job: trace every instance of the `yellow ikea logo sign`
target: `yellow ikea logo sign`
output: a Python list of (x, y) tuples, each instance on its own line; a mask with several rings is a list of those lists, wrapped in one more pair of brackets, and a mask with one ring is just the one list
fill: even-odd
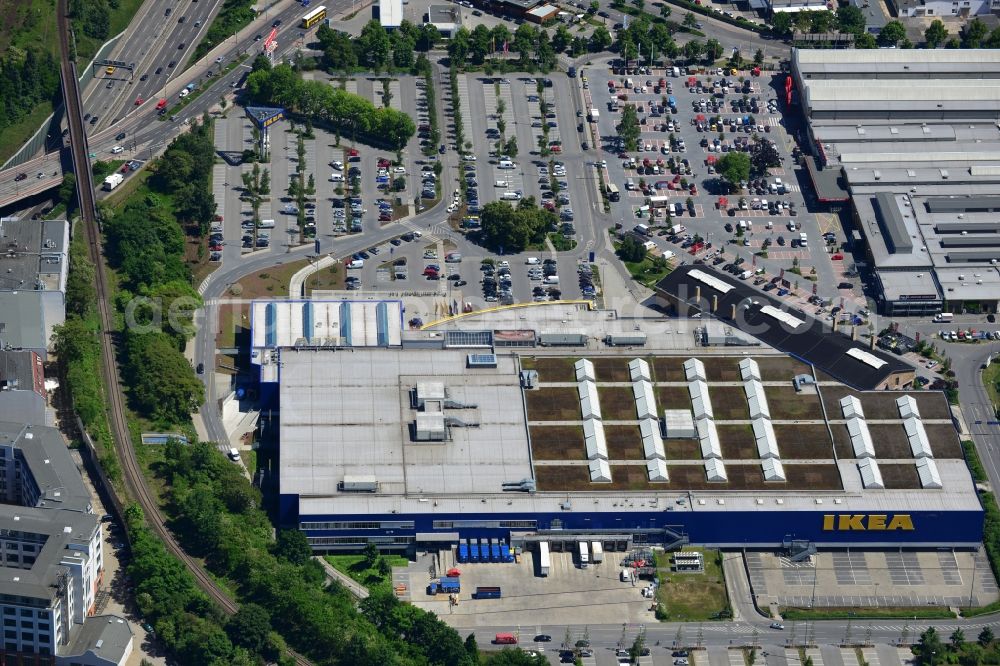
[(884, 514), (825, 514), (823, 518), (823, 531), (891, 531), (895, 530), (914, 531), (914, 526), (911, 516), (907, 514), (888, 515)]

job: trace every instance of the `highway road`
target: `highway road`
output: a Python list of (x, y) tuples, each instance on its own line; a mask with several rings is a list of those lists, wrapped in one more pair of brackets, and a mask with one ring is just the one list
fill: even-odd
[(181, 73), (221, 6), (223, 0), (183, 0), (175, 4), (148, 2), (143, 4), (124, 37), (111, 52), (108, 59), (134, 64), (135, 70), (131, 77), (128, 69), (119, 69), (108, 75), (104, 67), (93, 67), (83, 82), (85, 89), (83, 104), (85, 114), (99, 117), (98, 123), (89, 125), (93, 131), (116, 125), (125, 114), (132, 113), (136, 108), (134, 103), (137, 98), (148, 99), (164, 88), (170, 78)]
[[(199, 117), (232, 90), (231, 85), (249, 68), (250, 60), (262, 49), (262, 41), (254, 42), (254, 36), (262, 33), (266, 35), (275, 20), (283, 21), (278, 31), (279, 56), (292, 52), (300, 33), (299, 18), (306, 12), (297, 1), (279, 0), (235, 38), (226, 41), (181, 75), (175, 75), (167, 80), (148, 81), (151, 88), (137, 90), (154, 93), (141, 106), (135, 107), (117, 123), (96, 131), (88, 121), (86, 125), (92, 159), (107, 159), (111, 157), (110, 149), (120, 142), (116, 136), (125, 131), (128, 150), (120, 158), (148, 159), (162, 151), (171, 140), (184, 129), (184, 121)], [(63, 178), (60, 154), (56, 152), (22, 165), (0, 171), (0, 207), (9, 206), (24, 197), (33, 195), (59, 184)], [(160, 95), (168, 97), (173, 105), (178, 101), (177, 94), (190, 82), (209, 89), (178, 113), (175, 122), (158, 118), (155, 106)], [(208, 72), (218, 73), (217, 57), (228, 63), (245, 53), (250, 56), (242, 68), (237, 68), (224, 77), (209, 76)], [(351, 0), (337, 0), (326, 4), (328, 11), (344, 13), (352, 7)], [(187, 33), (196, 29), (189, 17), (180, 27)], [(189, 4), (211, 6), (212, 0), (200, 0)], [(35, 177), (39, 170), (45, 175), (34, 183), (26, 182)], [(103, 98), (99, 96), (88, 100), (100, 107)], [(16, 176), (25, 172), (29, 179), (17, 181)], [(103, 124), (102, 112), (98, 110), (99, 126)], [(144, 15), (140, 20), (140, 28), (149, 31), (148, 27), (143, 28)], [(156, 17), (161, 23), (165, 17), (158, 13)], [(127, 98), (131, 105), (135, 98), (129, 94)], [(183, 67), (184, 60), (178, 59), (178, 67)], [(139, 84), (140, 72), (132, 86)], [(163, 7), (158, 3), (146, 3), (151, 6)]]

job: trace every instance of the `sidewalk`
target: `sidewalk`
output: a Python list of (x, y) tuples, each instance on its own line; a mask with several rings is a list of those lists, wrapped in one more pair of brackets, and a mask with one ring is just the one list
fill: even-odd
[(369, 593), (366, 587), (336, 569), (320, 555), (313, 558), (320, 563), (329, 578), (337, 580), (356, 597), (360, 600), (368, 598)]

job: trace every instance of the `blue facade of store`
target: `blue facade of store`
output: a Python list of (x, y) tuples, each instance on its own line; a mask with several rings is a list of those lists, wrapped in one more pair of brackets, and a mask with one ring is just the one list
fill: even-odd
[(677, 510), (613, 512), (564, 511), (552, 513), (413, 514), (297, 516), (297, 496), (282, 495), (281, 507), (288, 524), (297, 524), (311, 538), (334, 538), (343, 544), (351, 540), (375, 537), (385, 545), (399, 544), (436, 534), (457, 534), (459, 538), (488, 538), (509, 539), (512, 532), (559, 531), (566, 533), (644, 534), (648, 542), (655, 543), (658, 535), (668, 531), (686, 536), (691, 543), (732, 547), (776, 547), (788, 539), (806, 540), (830, 547), (974, 547), (983, 540), (983, 515), (982, 510), (870, 512), (848, 513), (830, 508), (820, 510), (720, 511)]

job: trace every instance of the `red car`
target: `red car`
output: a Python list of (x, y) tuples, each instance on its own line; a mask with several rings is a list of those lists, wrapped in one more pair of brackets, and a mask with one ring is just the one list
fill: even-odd
[(378, 168), (388, 168), (391, 164), (391, 162), (387, 159), (383, 158), (379, 158), (377, 164)]
[(134, 103), (137, 106), (143, 104), (145, 100), (140, 96), (138, 97), (137, 97)]
[(130, 170), (130, 167), (128, 163), (124, 163), (119, 171), (123, 174), (127, 174)]

